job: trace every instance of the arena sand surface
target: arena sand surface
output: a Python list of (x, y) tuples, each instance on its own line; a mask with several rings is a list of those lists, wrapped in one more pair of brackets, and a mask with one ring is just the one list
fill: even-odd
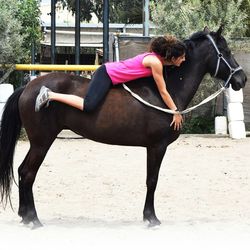
[[(34, 187), (35, 202), (39, 217), (44, 227), (34, 230), (20, 224), (20, 219), (17, 214), (18, 206), (18, 188), (13, 184), (12, 198), (14, 213), (8, 204), (6, 209), (0, 208), (0, 250), (27, 249), (125, 249), (249, 249), (250, 245), (250, 138), (235, 140), (226, 137), (187, 135), (182, 135), (178, 140), (169, 146), (162, 164), (155, 200), (156, 213), (162, 222), (162, 226), (155, 228), (149, 228), (142, 220), (142, 214), (146, 190), (145, 180), (146, 176), (146, 149), (137, 147), (126, 147), (106, 145), (84, 139), (68, 137), (57, 139), (47, 155), (39, 171)], [(17, 173), (17, 168), (25, 156), (29, 146), (27, 141), (18, 141), (15, 158), (15, 176)]]

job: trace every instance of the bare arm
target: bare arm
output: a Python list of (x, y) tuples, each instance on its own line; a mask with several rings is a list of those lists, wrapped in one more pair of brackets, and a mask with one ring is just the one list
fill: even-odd
[(152, 74), (157, 86), (159, 92), (166, 106), (172, 110), (176, 110), (177, 108), (172, 98), (166, 88), (166, 84), (163, 75), (163, 66), (159, 59), (155, 56), (146, 56), (143, 61), (143, 65), (146, 67), (150, 67), (152, 71)]
[(166, 88), (165, 81), (163, 77), (162, 70), (162, 65), (159, 66), (161, 67), (152, 67), (152, 71), (153, 77), (155, 81), (159, 92), (162, 98), (166, 105), (167, 106), (172, 110), (177, 110), (177, 108), (172, 98)]
[[(177, 108), (172, 98), (166, 88), (166, 84), (163, 75), (163, 66), (159, 59), (157, 57), (153, 56), (146, 56), (143, 61), (143, 65), (146, 67), (151, 67), (152, 71), (152, 74), (157, 86), (159, 92), (164, 102), (169, 109), (173, 110), (177, 110)], [(174, 129), (179, 130), (181, 126), (183, 120), (181, 114), (177, 114), (173, 116), (173, 120), (170, 126), (174, 125)]]

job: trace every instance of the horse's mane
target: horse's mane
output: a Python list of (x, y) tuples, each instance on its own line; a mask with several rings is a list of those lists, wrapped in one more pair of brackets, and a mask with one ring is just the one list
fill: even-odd
[(205, 38), (207, 34), (207, 32), (203, 31), (199, 31), (197, 32), (192, 34), (188, 40), (192, 40), (193, 41)]
[(184, 40), (185, 45), (186, 43), (187, 49), (187, 54), (188, 56), (189, 52), (193, 50), (197, 43), (201, 41), (202, 40), (206, 39), (206, 36), (208, 33), (204, 31), (200, 31), (193, 33), (189, 38)]
[(187, 46), (202, 39), (205, 39), (207, 34), (205, 31), (200, 31), (193, 33), (189, 38), (184, 40), (184, 42)]

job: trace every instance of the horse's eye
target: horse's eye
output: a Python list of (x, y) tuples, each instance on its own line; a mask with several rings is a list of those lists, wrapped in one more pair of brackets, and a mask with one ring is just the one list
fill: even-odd
[(230, 50), (226, 50), (226, 53), (229, 57), (231, 55), (231, 51)]
[(231, 55), (231, 51), (229, 49), (225, 49), (223, 52), (224, 55), (228, 57), (229, 56)]

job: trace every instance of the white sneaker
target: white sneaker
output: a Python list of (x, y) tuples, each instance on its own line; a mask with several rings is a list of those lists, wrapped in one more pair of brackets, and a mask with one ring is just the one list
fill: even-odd
[(49, 96), (48, 92), (52, 91), (48, 88), (44, 86), (42, 86), (38, 95), (36, 99), (35, 108), (35, 112), (39, 112), (40, 110), (43, 106), (48, 107), (49, 105)]

